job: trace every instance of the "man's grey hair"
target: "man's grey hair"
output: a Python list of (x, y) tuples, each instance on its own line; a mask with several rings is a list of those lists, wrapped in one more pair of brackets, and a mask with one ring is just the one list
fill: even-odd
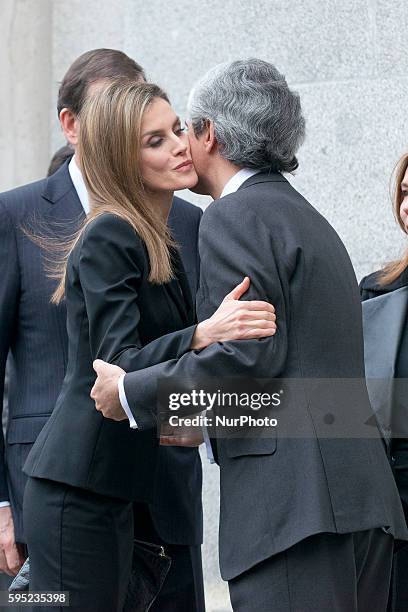
[(188, 105), (188, 118), (196, 136), (200, 135), (209, 121), (213, 122), (216, 139), (220, 147), (220, 154), (235, 165), (266, 171), (278, 171), (291, 172), (298, 167), (296, 154), (305, 137), (305, 121), (302, 115), (299, 95), (290, 89), (284, 77), (271, 63), (258, 59), (248, 59), (221, 64), (210, 70), (194, 87), (190, 94)]

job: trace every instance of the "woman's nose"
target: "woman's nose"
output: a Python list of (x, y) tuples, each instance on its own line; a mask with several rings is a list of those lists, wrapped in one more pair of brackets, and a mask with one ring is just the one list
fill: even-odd
[(180, 137), (175, 134), (174, 148), (173, 153), (176, 155), (183, 153), (184, 154), (188, 149), (188, 140), (187, 136), (183, 133)]

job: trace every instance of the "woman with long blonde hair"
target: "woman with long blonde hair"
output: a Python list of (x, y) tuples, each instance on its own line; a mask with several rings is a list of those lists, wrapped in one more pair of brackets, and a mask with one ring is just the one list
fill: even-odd
[(180, 255), (167, 226), (174, 190), (195, 186), (197, 178), (191, 158), (187, 139), (165, 93), (155, 85), (116, 81), (105, 86), (88, 100), (80, 117), (80, 133), (77, 153), (79, 165), (90, 197), (91, 211), (84, 225), (68, 245), (57, 272), (59, 283), (53, 298), (58, 303), (65, 295), (69, 344), (67, 373), (55, 409), (36, 442), (25, 465), (25, 471), (29, 477), (24, 502), (24, 518), (31, 565), (30, 588), (36, 591), (70, 591), (70, 607), (79, 610), (122, 610), (131, 569), (133, 538), (132, 503), (148, 504), (153, 498), (159, 441), (155, 431), (138, 432), (136, 423), (108, 421), (96, 410), (89, 394), (95, 378), (92, 363), (97, 357), (118, 365), (126, 371), (141, 369), (218, 341), (274, 335), (275, 319), (272, 306), (262, 302), (240, 302), (235, 299), (248, 286), (248, 279), (226, 298), (214, 316), (196, 326), (193, 303)]

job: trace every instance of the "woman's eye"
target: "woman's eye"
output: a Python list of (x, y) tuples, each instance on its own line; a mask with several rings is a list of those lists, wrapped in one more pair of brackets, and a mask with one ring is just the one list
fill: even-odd
[(178, 135), (185, 132), (186, 130), (186, 128), (181, 126), (177, 128), (175, 132)]
[(159, 139), (151, 140), (150, 143), (149, 143), (151, 147), (157, 147), (161, 144), (163, 139), (161, 138), (157, 138)]

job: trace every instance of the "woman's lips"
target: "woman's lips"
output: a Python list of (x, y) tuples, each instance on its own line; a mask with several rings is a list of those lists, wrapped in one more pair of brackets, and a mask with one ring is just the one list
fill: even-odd
[(192, 168), (193, 164), (191, 160), (187, 160), (189, 161), (184, 162), (175, 168), (176, 171), (187, 171)]

